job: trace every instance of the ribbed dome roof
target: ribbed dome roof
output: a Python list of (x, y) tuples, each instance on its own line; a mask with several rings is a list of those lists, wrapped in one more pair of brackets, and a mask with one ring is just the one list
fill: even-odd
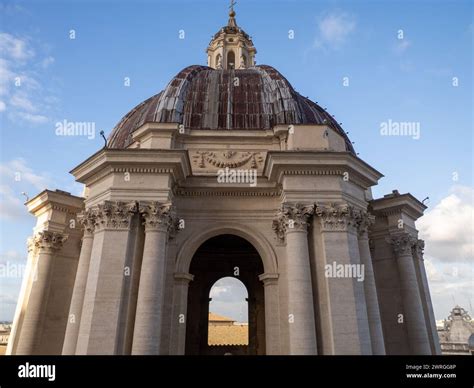
[(285, 78), (275, 69), (269, 66), (263, 65), (247, 69), (231, 70), (213, 69), (209, 67), (194, 65), (183, 69), (172, 79), (164, 90), (141, 103), (128, 113), (115, 127), (109, 137), (108, 144), (109, 148), (124, 148), (132, 143), (132, 133), (145, 123), (182, 123), (186, 128), (195, 129), (220, 130), (267, 130), (278, 124), (328, 124), (346, 139), (346, 149), (354, 153), (352, 145), (346, 134), (330, 114), (310, 100), (299, 95)]

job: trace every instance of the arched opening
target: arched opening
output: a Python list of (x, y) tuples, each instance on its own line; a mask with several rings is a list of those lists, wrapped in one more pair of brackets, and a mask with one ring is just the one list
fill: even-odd
[(215, 68), (217, 69), (221, 67), (222, 65), (222, 56), (219, 54), (217, 54), (215, 58)]
[[(195, 277), (189, 284), (187, 303), (186, 338), (185, 353), (193, 355), (200, 354), (248, 354), (252, 355), (265, 354), (265, 312), (263, 283), (259, 280), (258, 276), (263, 273), (263, 263), (260, 256), (252, 244), (240, 237), (234, 235), (226, 234), (211, 238), (202, 244), (193, 256), (189, 271)], [(210, 306), (216, 299), (215, 292), (210, 297), (212, 287), (229, 277), (246, 288), (248, 305), (247, 310), (248, 345), (245, 349), (239, 348), (228, 349), (209, 345), (209, 318)], [(237, 316), (228, 318), (240, 318)]]
[(246, 55), (243, 54), (241, 57), (241, 61), (240, 68), (244, 69), (248, 67), (247, 59)]
[(235, 55), (233, 51), (229, 51), (227, 55), (227, 69), (234, 69), (235, 67)]
[(232, 277), (224, 277), (215, 282), (210, 291), (209, 298), (208, 344), (211, 354), (247, 354), (247, 348), (249, 343), (248, 322), (248, 292), (244, 284), (238, 278)]

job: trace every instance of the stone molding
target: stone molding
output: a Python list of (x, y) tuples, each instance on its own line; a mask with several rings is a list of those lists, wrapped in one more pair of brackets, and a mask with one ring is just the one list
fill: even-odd
[(233, 150), (226, 150), (224, 151), (196, 151), (192, 156), (193, 164), (200, 168), (212, 167), (217, 168), (237, 168), (242, 167), (250, 163), (249, 167), (255, 169), (263, 165), (264, 158), (262, 152), (237, 151)]
[(174, 275), (173, 276), (176, 282), (181, 282), (185, 284), (189, 284), (189, 282), (193, 281), (194, 277), (195, 276), (189, 273), (174, 273)]
[(278, 283), (279, 274), (275, 273), (264, 273), (260, 275), (259, 276), (259, 280), (263, 282), (264, 286), (266, 286), (277, 285)]

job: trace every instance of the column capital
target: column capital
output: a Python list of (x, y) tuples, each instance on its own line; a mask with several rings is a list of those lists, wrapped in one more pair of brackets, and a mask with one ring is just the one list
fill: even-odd
[(145, 231), (154, 231), (175, 232), (176, 220), (174, 208), (170, 202), (163, 203), (158, 201), (139, 201), (139, 212), (142, 216), (144, 220), (142, 225), (145, 225)]
[(277, 285), (278, 283), (279, 274), (277, 273), (264, 273), (258, 276), (259, 280), (263, 282), (264, 286)]
[(362, 219), (361, 211), (346, 203), (343, 202), (339, 203), (315, 204), (315, 216), (321, 219), (322, 231), (356, 231)]
[(135, 201), (128, 202), (116, 201), (109, 201), (107, 200), (92, 209), (95, 219), (95, 230), (106, 229), (116, 229), (118, 230), (123, 229), (127, 230), (130, 226), (132, 216), (137, 212), (137, 205)]
[(34, 237), (34, 243), (35, 249), (42, 250), (53, 250), (53, 251), (61, 249), (65, 241), (67, 240), (68, 236), (62, 233), (48, 231), (44, 230), (46, 231), (38, 232)]
[(96, 223), (97, 213), (92, 209), (86, 209), (77, 215), (77, 220), (82, 226), (84, 231), (84, 235), (87, 236), (88, 235), (92, 235), (95, 229)]
[(35, 256), (37, 255), (37, 251), (38, 249), (35, 243), (35, 236), (32, 236), (27, 239), (27, 248), (28, 254), (33, 254), (31, 255)]
[(414, 247), (418, 240), (414, 237), (408, 233), (399, 233), (401, 234), (392, 235), (386, 238), (386, 242), (391, 245), (394, 252), (396, 256), (400, 256), (411, 255)]
[(284, 242), (286, 234), (292, 232), (306, 232), (309, 225), (310, 218), (314, 213), (314, 204), (294, 203), (285, 202), (281, 206), (276, 217), (273, 221), (272, 227), (276, 234), (278, 239), (282, 242)]
[(371, 225), (375, 224), (375, 216), (366, 211), (360, 210), (355, 210), (354, 213), (356, 226), (360, 238), (368, 238), (368, 231)]
[(423, 257), (425, 245), (425, 241), (421, 239), (417, 239), (415, 243), (414, 242), (413, 250), (415, 255), (419, 260), (423, 260)]

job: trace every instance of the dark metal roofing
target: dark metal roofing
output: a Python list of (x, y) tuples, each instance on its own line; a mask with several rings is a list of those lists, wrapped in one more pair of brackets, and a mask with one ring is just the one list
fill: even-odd
[(186, 128), (195, 129), (222, 130), (244, 129), (267, 130), (278, 124), (326, 124), (332, 127), (345, 138), (347, 151), (355, 152), (346, 134), (333, 117), (315, 103), (297, 93), (286, 79), (275, 69), (269, 66), (262, 65), (247, 69), (231, 70), (214, 69), (204, 66), (193, 65), (181, 70), (170, 82), (164, 90), (141, 103), (128, 113), (115, 127), (109, 137), (108, 144), (109, 148), (124, 148), (132, 143), (132, 133), (146, 122), (169, 123), (182, 123)]

